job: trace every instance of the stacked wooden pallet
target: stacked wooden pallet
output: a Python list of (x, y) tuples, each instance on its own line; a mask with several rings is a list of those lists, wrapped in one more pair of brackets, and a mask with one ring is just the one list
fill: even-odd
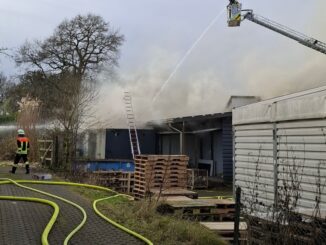
[(133, 190), (134, 180), (134, 174), (133, 172), (113, 171), (94, 171), (91, 175), (92, 182), (98, 185), (104, 186), (112, 188), (117, 191), (130, 194)]
[[(219, 235), (222, 239), (232, 244), (233, 244), (234, 234), (234, 222), (200, 222), (200, 224), (213, 231)], [(239, 229), (239, 240), (240, 244), (247, 244), (247, 224), (244, 222), (240, 222)]]
[(134, 182), (134, 173), (132, 172), (121, 172), (121, 176), (119, 180), (120, 182), (120, 186), (116, 189), (117, 191), (125, 193), (130, 194), (133, 192)]
[(235, 202), (231, 200), (211, 199), (191, 199), (184, 197), (168, 197), (165, 201), (170, 208), (174, 212), (178, 210), (182, 213), (183, 217), (187, 219), (191, 219), (201, 221), (234, 221), (235, 206)]
[(134, 195), (136, 199), (143, 198), (156, 192), (163, 193), (167, 193), (167, 190), (169, 190), (170, 194), (173, 189), (178, 189), (178, 190), (187, 188), (187, 168), (189, 157), (182, 155), (136, 155), (135, 158), (135, 167), (134, 190)]

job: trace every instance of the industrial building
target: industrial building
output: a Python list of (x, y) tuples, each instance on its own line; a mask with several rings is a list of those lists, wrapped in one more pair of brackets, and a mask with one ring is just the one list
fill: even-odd
[[(173, 118), (157, 121), (148, 122), (146, 128), (137, 128), (140, 150), (142, 154), (181, 155), (185, 155), (189, 156), (189, 168), (207, 169), (208, 175), (226, 183), (232, 183), (233, 177), (232, 112), (232, 108), (242, 105), (257, 102), (259, 98), (252, 96), (231, 96), (223, 112), (212, 114)], [(111, 169), (107, 163), (116, 164), (123, 167), (125, 162), (131, 163), (133, 158), (132, 155), (128, 129), (124, 128), (109, 128), (111, 129), (91, 130), (87, 132), (80, 147), (81, 156), (89, 162), (97, 165), (96, 169)]]
[(153, 126), (158, 136), (158, 154), (169, 155), (184, 154), (189, 156), (189, 167), (192, 168), (207, 169), (209, 176), (214, 176), (219, 177), (225, 181), (228, 182), (232, 181), (232, 170), (233, 166), (232, 161), (232, 113), (230, 112), (188, 117), (176, 118), (168, 120), (159, 126)]

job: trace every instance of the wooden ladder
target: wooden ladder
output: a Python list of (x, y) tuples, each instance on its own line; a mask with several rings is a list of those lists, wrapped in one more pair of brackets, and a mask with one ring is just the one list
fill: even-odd
[(53, 140), (49, 140), (41, 139), (42, 140), (38, 140), (39, 145), (39, 149), (40, 161), (42, 165), (46, 164), (48, 166), (52, 166), (53, 162), (54, 148)]
[(130, 92), (125, 92), (124, 94), (124, 98), (126, 113), (127, 120), (129, 131), (129, 136), (132, 154), (132, 155), (134, 159), (136, 155), (140, 155), (141, 154), (140, 149), (137, 131), (136, 126), (135, 118), (133, 110), (132, 102), (132, 98)]

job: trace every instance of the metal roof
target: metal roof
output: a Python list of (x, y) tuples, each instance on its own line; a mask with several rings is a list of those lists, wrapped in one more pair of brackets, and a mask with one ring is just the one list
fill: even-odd
[(237, 125), (255, 123), (286, 121), (304, 119), (326, 118), (326, 86), (316, 88), (307, 90), (300, 92), (278, 97), (233, 109), (233, 125)]
[(232, 115), (232, 113), (230, 112), (227, 112), (223, 113), (218, 113), (202, 115), (191, 116), (181, 117), (171, 119), (167, 119), (167, 122), (174, 123), (188, 121), (198, 121), (210, 119), (220, 118), (227, 117), (231, 117)]

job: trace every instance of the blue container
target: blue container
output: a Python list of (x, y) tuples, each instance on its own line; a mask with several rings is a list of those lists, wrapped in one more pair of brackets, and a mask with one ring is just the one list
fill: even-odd
[(108, 161), (106, 162), (88, 162), (86, 166), (87, 171), (116, 171), (133, 172), (135, 168), (134, 166), (134, 162), (130, 161), (125, 161), (127, 162), (121, 161), (111, 161), (113, 162)]

